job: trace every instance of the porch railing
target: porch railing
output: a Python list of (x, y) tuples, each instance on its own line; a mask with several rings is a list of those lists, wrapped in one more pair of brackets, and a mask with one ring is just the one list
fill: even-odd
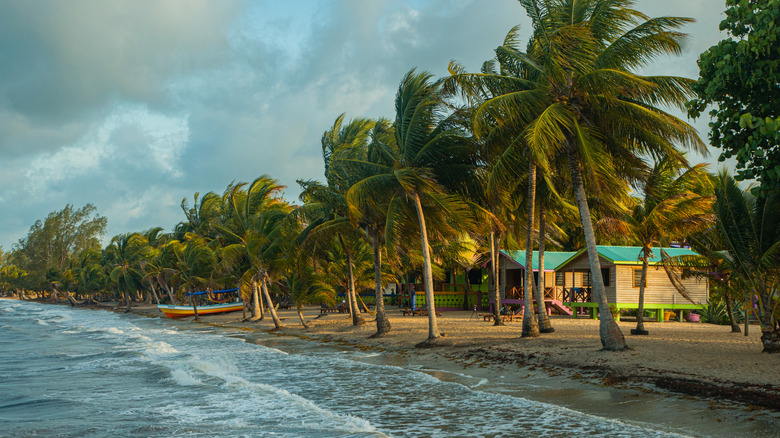
[[(545, 287), (545, 292), (544, 296), (545, 300), (562, 300), (562, 289), (559, 287)], [(507, 289), (506, 298), (515, 299), (524, 299), (524, 287), (520, 286), (514, 286)]]
[(591, 302), (591, 287), (571, 287), (567, 288), (562, 288), (562, 302)]

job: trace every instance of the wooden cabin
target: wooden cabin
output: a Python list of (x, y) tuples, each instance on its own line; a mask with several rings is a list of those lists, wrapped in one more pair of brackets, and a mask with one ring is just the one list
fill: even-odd
[[(639, 289), (642, 267), (640, 246), (605, 246), (597, 246), (600, 259), (601, 269), (608, 302), (618, 309), (637, 309)], [(653, 248), (654, 257), (650, 258), (645, 290), (645, 309), (656, 311), (656, 319), (662, 320), (664, 310), (691, 310), (698, 309), (707, 302), (709, 290), (707, 279), (692, 277), (680, 280), (694, 303), (684, 298), (673, 285), (662, 265), (660, 258), (660, 248)], [(596, 318), (597, 304), (592, 299), (591, 275), (587, 251), (582, 249), (556, 267), (555, 285), (562, 289), (562, 301), (568, 306), (581, 312), (590, 307), (592, 317)], [(682, 248), (662, 248), (671, 257), (683, 255), (698, 255), (693, 250)]]
[[(502, 305), (520, 306), (524, 305), (526, 251), (499, 250), (499, 291)], [(543, 270), (545, 277), (545, 302), (559, 313), (572, 314), (568, 310), (563, 308), (563, 288), (555, 285), (555, 268), (576, 253), (574, 252), (545, 251), (545, 265)], [(532, 258), (532, 267), (534, 275), (534, 283), (537, 284), (539, 278), (538, 251), (534, 251)], [(491, 305), (495, 303), (491, 295), (489, 295)]]

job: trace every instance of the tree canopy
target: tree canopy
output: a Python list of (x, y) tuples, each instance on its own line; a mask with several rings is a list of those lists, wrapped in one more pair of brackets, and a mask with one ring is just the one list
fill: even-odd
[(70, 203), (61, 210), (50, 213), (44, 220), (38, 220), (31, 226), (27, 236), (19, 240), (14, 246), (11, 259), (15, 265), (29, 273), (28, 282), (33, 286), (38, 286), (45, 278), (46, 272), (52, 268), (58, 271), (64, 270), (75, 256), (87, 249), (101, 249), (100, 239), (104, 234), (107, 222), (105, 217), (97, 214), (97, 208), (90, 203), (79, 209), (75, 209)]
[(780, 0), (727, 0), (726, 19), (721, 22), (720, 29), (728, 32), (730, 36), (702, 53), (699, 59), (700, 78), (693, 88), (699, 97), (688, 104), (690, 117), (699, 117), (711, 104), (715, 107), (708, 113), (711, 117), (709, 138), (712, 145), (722, 150), (720, 162), (732, 157), (737, 160), (737, 180), (755, 179), (762, 185), (755, 188), (754, 193), (764, 196), (769, 192), (780, 189), (780, 95)]

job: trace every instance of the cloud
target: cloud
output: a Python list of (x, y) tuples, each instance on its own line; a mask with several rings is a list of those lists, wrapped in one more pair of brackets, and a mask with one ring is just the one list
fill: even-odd
[(117, 108), (96, 127), (88, 132), (75, 144), (62, 147), (54, 153), (42, 153), (32, 158), (30, 166), (24, 172), (30, 192), (34, 196), (41, 196), (55, 184), (59, 185), (78, 178), (97, 175), (107, 177), (110, 169), (129, 168), (146, 171), (158, 171), (174, 177), (180, 177), (179, 161), (188, 141), (189, 131), (186, 117), (175, 118), (153, 113), (143, 106), (122, 106)]
[[(221, 191), (232, 181), (248, 181), (267, 173), (287, 186), (288, 199), (295, 200), (298, 193), (296, 179), (322, 178), (321, 135), (342, 112), (349, 117), (393, 117), (395, 92), (402, 76), (413, 67), (445, 76), (448, 62), (455, 58), (473, 72), (491, 56), (510, 28), (519, 23), (524, 39), (530, 32), (524, 9), (515, 1), (442, 0), (420, 1), (319, 0), (307, 2), (174, 0), (75, 0), (66, 2), (32, 0), (0, 2), (0, 155), (0, 207), (15, 214), (0, 216), (0, 245), (9, 248), (35, 220), (70, 203), (79, 206), (92, 201), (109, 220), (108, 235), (160, 226), (170, 230), (182, 218), (179, 203), (196, 192)], [(683, 2), (641, 0), (636, 6), (650, 15), (692, 15), (700, 20), (689, 28), (694, 35), (690, 54), (655, 65), (661, 70), (695, 77), (697, 54), (719, 38), (711, 32), (717, 27), (719, 9), (706, 0)]]

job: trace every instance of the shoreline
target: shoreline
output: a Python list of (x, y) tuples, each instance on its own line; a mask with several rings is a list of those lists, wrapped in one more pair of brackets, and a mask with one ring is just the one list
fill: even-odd
[[(551, 378), (558, 379), (560, 389), (568, 383), (587, 387), (636, 391), (640, 393), (709, 402), (709, 408), (738, 421), (749, 422), (762, 413), (780, 419), (780, 355), (762, 354), (758, 326), (751, 326), (750, 336), (730, 333), (730, 327), (699, 323), (657, 322), (646, 323), (651, 336), (626, 338), (633, 350), (621, 352), (600, 351), (597, 320), (552, 317), (555, 332), (536, 338), (521, 338), (521, 322), (510, 322), (498, 327), (479, 318), (470, 320), (471, 311), (443, 312), (439, 320), (440, 329), (445, 335), (441, 344), (430, 348), (415, 347), (427, 337), (427, 317), (402, 316), (398, 309), (387, 309), (392, 327), (390, 335), (380, 338), (369, 338), (377, 329), (365, 313), (367, 324), (353, 327), (347, 314), (328, 314), (319, 318), (319, 307), (306, 307), (303, 314), (310, 326), (309, 330), (302, 328), (295, 309), (277, 310), (285, 327), (276, 332), (269, 315), (257, 322), (242, 321), (241, 312), (201, 316), (201, 324), (250, 332), (258, 331), (301, 340), (335, 345), (355, 351), (369, 351), (398, 356), (423, 367), (435, 368), (447, 363), (450, 370), (461, 368), (494, 377), (501, 374), (532, 378), (543, 382)], [(155, 305), (138, 305), (131, 309), (132, 313), (143, 316), (165, 318)], [(84, 307), (125, 313), (124, 309), (115, 309), (116, 303), (103, 303)], [(620, 321), (621, 329), (626, 333), (636, 323)], [(195, 322), (193, 317), (177, 319), (181, 322)]]

